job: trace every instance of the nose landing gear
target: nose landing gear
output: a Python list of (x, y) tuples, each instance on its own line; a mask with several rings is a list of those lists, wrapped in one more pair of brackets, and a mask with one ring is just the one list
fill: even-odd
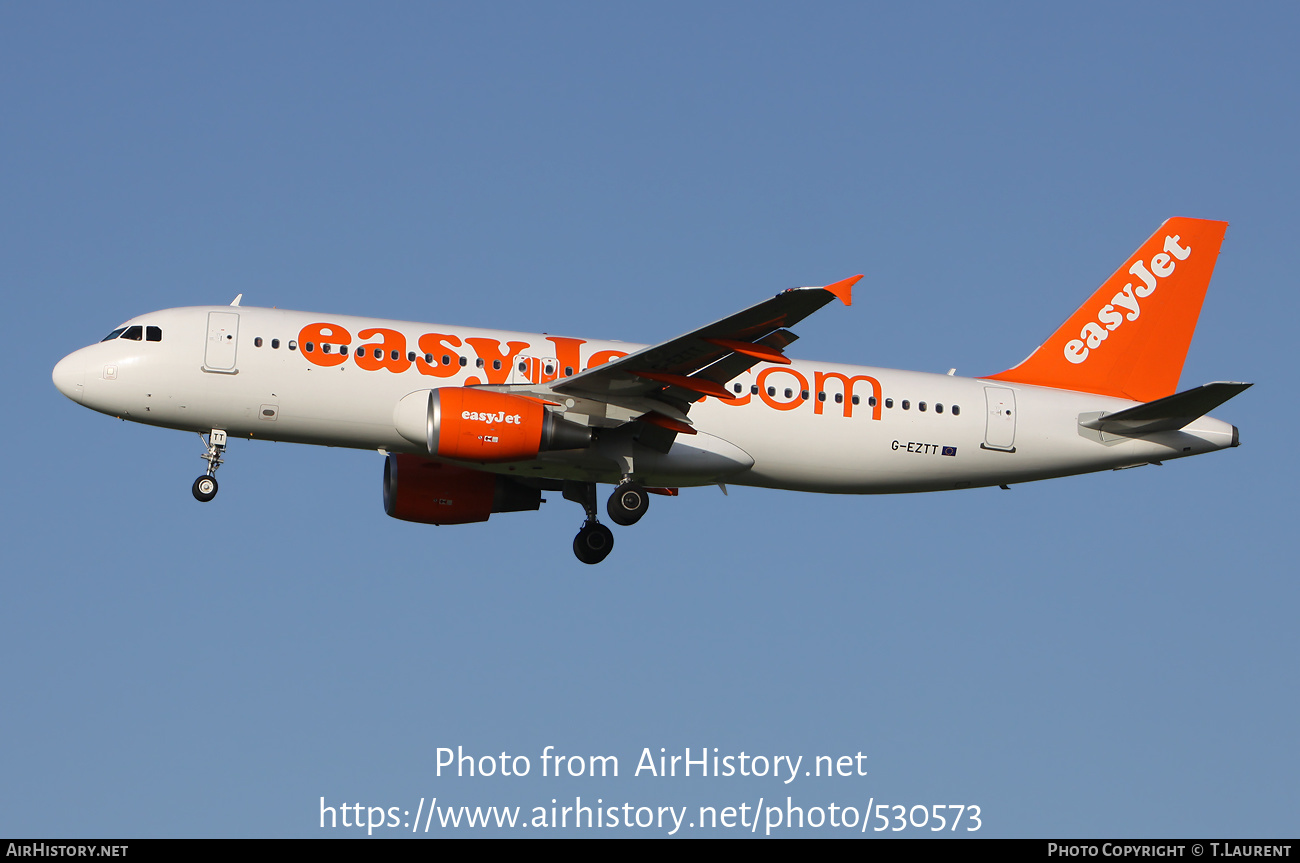
[(214, 474), (223, 461), (222, 455), (225, 451), (227, 438), (225, 430), (212, 429), (206, 438), (200, 434), (205, 443), (206, 451), (202, 456), (208, 463), (208, 471), (196, 479), (192, 486), (192, 495), (200, 502), (209, 502), (216, 496), (218, 489), (218, 484)]
[(208, 502), (214, 498), (218, 490), (218, 484), (216, 478), (205, 474), (197, 478), (194, 482), (192, 488), (192, 494), (199, 502)]

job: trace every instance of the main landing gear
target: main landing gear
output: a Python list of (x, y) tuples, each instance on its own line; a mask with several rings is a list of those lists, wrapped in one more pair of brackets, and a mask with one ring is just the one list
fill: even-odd
[(201, 457), (208, 462), (208, 471), (196, 479), (192, 486), (192, 493), (196, 500), (203, 502), (211, 501), (216, 495), (218, 490), (218, 484), (214, 474), (223, 461), (222, 455), (225, 451), (227, 438), (225, 430), (213, 429), (206, 438), (200, 434), (205, 443), (206, 451)]
[(625, 479), (614, 490), (607, 502), (607, 512), (612, 521), (621, 526), (629, 526), (635, 524), (647, 512), (649, 503), (648, 494), (644, 488), (635, 482)]
[(586, 518), (573, 542), (573, 549), (576, 557), (582, 562), (588, 564), (597, 564), (604, 560), (613, 548), (613, 535), (609, 528), (599, 523), (597, 516), (595, 498), (595, 483), (571, 481), (565, 481), (563, 491), (564, 497), (583, 506)]
[(573, 549), (575, 554), (580, 561), (587, 564), (597, 564), (604, 560), (612, 550), (614, 541), (613, 533), (608, 527), (593, 520), (587, 520), (580, 529), (573, 542)]
[[(573, 543), (574, 555), (584, 564), (597, 564), (604, 560), (612, 550), (614, 542), (613, 532), (598, 521), (595, 483), (569, 481), (564, 484), (564, 497), (583, 506), (586, 518)], [(625, 478), (615, 489), (608, 500), (606, 509), (611, 520), (621, 526), (629, 526), (636, 523), (648, 510), (648, 493), (642, 486)]]

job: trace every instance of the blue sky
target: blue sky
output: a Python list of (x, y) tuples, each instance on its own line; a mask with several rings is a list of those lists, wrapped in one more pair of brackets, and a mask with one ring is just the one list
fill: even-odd
[[(8, 4), (0, 9), (0, 276), (11, 315), (2, 504), (0, 836), (353, 836), (355, 829), (319, 829), (319, 804), (521, 806), (603, 799), (604, 805), (722, 807), (792, 798), (795, 806), (978, 804), (986, 836), (1295, 836), (1297, 679), (1294, 400), (1296, 181), (1296, 12), (1284, 4), (1019, 5), (713, 4), (286, 4)], [(383, 516), (378, 454), (241, 441), (231, 446), (217, 502), (200, 506), (187, 489), (202, 465), (196, 436), (115, 422), (63, 399), (48, 377), (55, 361), (136, 313), (243, 298), (248, 304), (653, 342), (730, 313), (784, 288), (865, 273), (852, 308), (829, 307), (798, 327), (800, 357), (976, 375), (1015, 365), (1165, 219), (1176, 214), (1231, 222), (1181, 384), (1247, 379), (1258, 385), (1215, 413), (1242, 428), (1240, 449), (1156, 467), (991, 490), (897, 497), (834, 497), (738, 488), (659, 499), (601, 567), (583, 567), (569, 553), (581, 512), (555, 494), (540, 513), (498, 515), (485, 525), (432, 529)], [(794, 756), (867, 754), (865, 778), (655, 778), (631, 775), (643, 748)], [(529, 777), (437, 777), (438, 747), (530, 757)], [(542, 778), (545, 746), (570, 754), (619, 756), (619, 778)]]

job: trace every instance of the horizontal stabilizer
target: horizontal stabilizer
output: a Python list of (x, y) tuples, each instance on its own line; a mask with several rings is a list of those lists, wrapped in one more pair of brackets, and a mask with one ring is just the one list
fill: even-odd
[(1250, 387), (1252, 383), (1230, 382), (1214, 382), (1139, 405), (1119, 412), (1079, 422), (1084, 427), (1112, 434), (1129, 436), (1181, 429)]

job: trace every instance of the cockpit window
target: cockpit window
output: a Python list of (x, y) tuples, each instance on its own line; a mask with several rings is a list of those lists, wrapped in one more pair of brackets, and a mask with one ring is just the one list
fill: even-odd
[(119, 338), (126, 329), (125, 326), (114, 330), (102, 339), (101, 342), (112, 340)]
[(154, 326), (146, 326), (146, 340), (149, 341), (158, 342), (162, 340), (162, 331), (160, 327)]
[(135, 326), (128, 327), (121, 337), (124, 339), (139, 341), (143, 339), (143, 328), (139, 325), (133, 325)]

